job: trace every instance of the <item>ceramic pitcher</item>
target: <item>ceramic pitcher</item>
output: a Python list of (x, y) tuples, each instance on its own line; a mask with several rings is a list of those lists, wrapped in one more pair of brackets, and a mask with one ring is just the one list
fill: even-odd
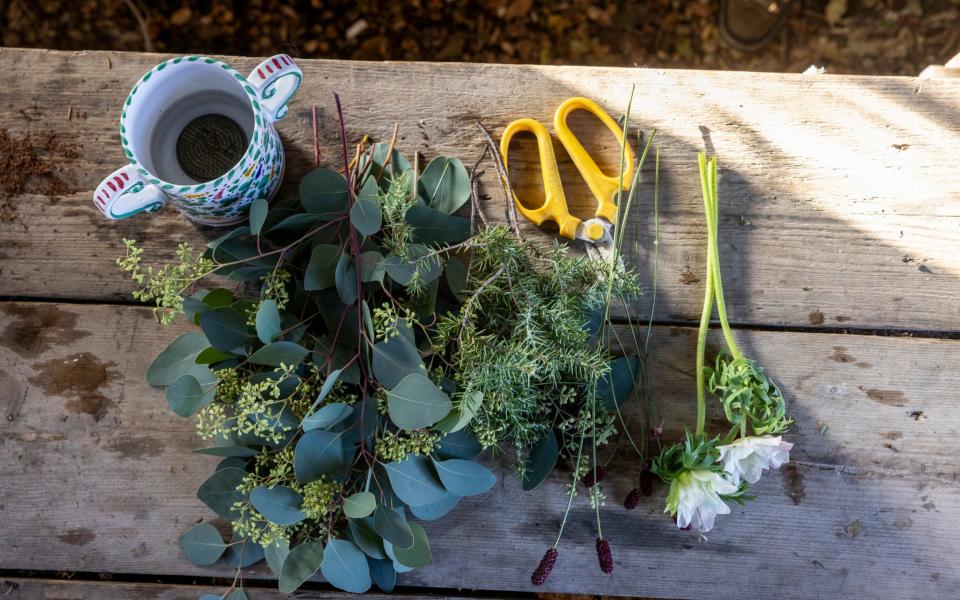
[(289, 56), (282, 54), (264, 60), (246, 77), (221, 60), (200, 56), (177, 57), (163, 62), (145, 73), (127, 95), (121, 112), (120, 133), (122, 146), (129, 163), (109, 175), (94, 191), (94, 203), (108, 219), (122, 219), (143, 212), (157, 212), (167, 201), (191, 220), (208, 225), (228, 225), (244, 219), (251, 202), (257, 198), (271, 198), (276, 191), (284, 173), (284, 152), (273, 122), (285, 117), (288, 102), (299, 87), (303, 73)]

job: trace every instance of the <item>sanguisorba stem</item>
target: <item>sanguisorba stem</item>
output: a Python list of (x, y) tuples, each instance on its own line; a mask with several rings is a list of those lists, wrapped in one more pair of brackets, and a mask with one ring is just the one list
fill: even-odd
[(711, 215), (710, 186), (708, 178), (705, 152), (698, 155), (702, 190), (703, 192), (708, 234), (704, 301), (698, 333), (696, 363), (697, 415), (695, 436), (699, 438), (704, 434), (706, 409), (704, 369), (705, 361), (706, 341), (713, 307), (714, 295), (713, 272), (713, 259), (714, 247), (711, 241)]
[(712, 247), (712, 261), (710, 265), (717, 307), (718, 315), (727, 346), (734, 359), (742, 358), (742, 354), (733, 337), (727, 316), (720, 265), (718, 240), (719, 208), (717, 173), (717, 160), (716, 156), (710, 158), (707, 164), (705, 153), (701, 153), (701, 180), (704, 196), (705, 209), (707, 214), (709, 243)]

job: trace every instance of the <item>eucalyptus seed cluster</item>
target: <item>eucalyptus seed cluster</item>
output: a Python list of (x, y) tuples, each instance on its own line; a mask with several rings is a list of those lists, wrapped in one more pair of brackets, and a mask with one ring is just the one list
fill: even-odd
[(214, 271), (217, 266), (202, 253), (195, 254), (190, 246), (185, 243), (179, 244), (176, 251), (177, 262), (165, 265), (158, 270), (151, 267), (143, 268), (141, 264), (143, 249), (138, 246), (135, 240), (123, 238), (122, 242), (125, 250), (125, 255), (117, 258), (116, 263), (123, 271), (127, 272), (140, 289), (133, 292), (133, 298), (143, 302), (155, 301), (154, 314), (161, 323), (166, 325), (173, 323), (177, 315), (183, 313), (183, 293), (199, 279)]

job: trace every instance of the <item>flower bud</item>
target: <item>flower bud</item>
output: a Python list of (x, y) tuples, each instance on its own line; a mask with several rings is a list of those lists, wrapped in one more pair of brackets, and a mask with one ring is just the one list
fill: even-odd
[(636, 488), (630, 491), (626, 498), (624, 502), (624, 506), (626, 510), (634, 510), (638, 506), (641, 496), (641, 490)]
[(534, 586), (539, 586), (546, 582), (554, 566), (558, 556), (558, 552), (556, 548), (549, 548), (546, 552), (535, 571), (532, 573), (531, 581)]
[(609, 574), (613, 572), (614, 565), (610, 547), (608, 541), (601, 538), (597, 538), (596, 543), (596, 548), (600, 567), (602, 572)]

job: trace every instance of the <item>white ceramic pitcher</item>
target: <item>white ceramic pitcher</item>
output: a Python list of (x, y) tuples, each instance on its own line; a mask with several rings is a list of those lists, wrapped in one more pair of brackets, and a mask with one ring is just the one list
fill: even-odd
[(129, 162), (103, 180), (94, 193), (94, 203), (108, 219), (121, 219), (143, 212), (156, 212), (169, 200), (184, 215), (197, 222), (210, 225), (228, 225), (244, 219), (251, 202), (257, 198), (271, 198), (276, 191), (284, 173), (284, 151), (273, 123), (287, 113), (287, 104), (299, 87), (303, 73), (289, 56), (282, 54), (264, 60), (246, 78), (221, 60), (200, 56), (177, 57), (163, 62), (144, 74), (128, 94), (121, 113), (120, 128), (122, 147)]

